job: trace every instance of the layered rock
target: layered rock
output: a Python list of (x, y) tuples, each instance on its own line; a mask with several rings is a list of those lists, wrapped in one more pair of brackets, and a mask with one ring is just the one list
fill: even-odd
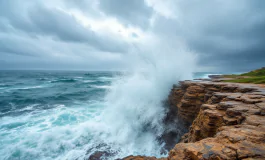
[[(170, 93), (169, 100), (171, 107), (172, 114), (176, 116), (176, 118), (181, 119), (186, 126), (189, 127), (189, 132), (182, 136), (182, 140), (169, 152), (168, 160), (180, 160), (184, 159), (189, 160), (197, 160), (202, 159), (207, 160), (236, 159), (234, 160), (243, 159), (265, 159), (265, 87), (252, 84), (243, 84), (227, 83), (208, 81), (182, 81), (179, 86), (175, 86)], [(130, 159), (134, 159), (132, 156)]]

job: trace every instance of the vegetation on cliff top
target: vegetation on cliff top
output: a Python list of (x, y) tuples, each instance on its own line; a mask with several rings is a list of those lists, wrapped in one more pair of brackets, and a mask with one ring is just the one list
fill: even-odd
[(223, 80), (226, 82), (244, 83), (250, 83), (261, 84), (265, 84), (265, 67), (263, 67), (263, 68), (251, 71), (247, 73), (245, 73), (238, 75), (224, 75), (225, 78), (234, 78), (230, 80)]

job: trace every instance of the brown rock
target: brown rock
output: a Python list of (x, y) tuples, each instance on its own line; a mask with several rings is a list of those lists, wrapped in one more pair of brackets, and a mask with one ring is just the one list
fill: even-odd
[(257, 126), (262, 126), (260, 125), (265, 126), (265, 117), (264, 116), (254, 115), (249, 115), (251, 116), (247, 116), (245, 122), (247, 124)]
[(265, 116), (265, 102), (263, 102), (261, 103), (254, 104), (259, 108), (260, 108), (261, 115)]
[[(208, 81), (182, 81), (179, 86), (172, 89), (169, 98), (171, 106), (177, 110), (175, 116), (179, 118), (190, 127), (189, 132), (182, 136), (181, 141), (186, 143), (178, 143), (169, 153), (167, 160), (237, 160), (241, 159), (245, 160), (258, 159), (265, 159), (265, 89), (258, 85), (250, 84), (244, 84), (228, 83)], [(155, 160), (155, 157), (130, 156), (125, 159), (135, 158), (131, 160), (147, 160), (148, 158), (151, 160)]]

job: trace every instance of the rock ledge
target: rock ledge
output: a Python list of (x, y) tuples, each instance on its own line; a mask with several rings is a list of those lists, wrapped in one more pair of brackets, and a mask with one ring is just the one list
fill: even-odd
[[(173, 87), (169, 96), (169, 102), (174, 113), (177, 118), (181, 119), (186, 126), (189, 127), (189, 132), (183, 135), (180, 143), (176, 144), (174, 148), (169, 153), (168, 157), (160, 158), (160, 160), (240, 160), (265, 159), (265, 87), (261, 85), (249, 84), (227, 83), (212, 81), (181, 81), (179, 85)], [(133, 156), (130, 156), (123, 159), (126, 160), (156, 160), (157, 158), (153, 157)]]

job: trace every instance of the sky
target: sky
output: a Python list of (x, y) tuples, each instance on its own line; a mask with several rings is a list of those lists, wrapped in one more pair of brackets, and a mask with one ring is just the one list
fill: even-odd
[[(177, 48), (184, 47), (193, 53), (196, 58), (198, 71), (236, 71), (249, 70), (265, 66), (265, 0), (259, 0), (142, 0), (36, 0), (32, 1), (16, 0), (0, 0), (0, 69), (28, 69), (83, 70), (119, 70), (126, 69), (131, 57), (132, 52), (140, 52), (137, 54), (147, 54), (153, 50), (159, 49), (152, 41), (157, 40), (163, 43), (159, 46), (170, 44), (174, 54), (181, 56), (186, 53), (178, 53)], [(161, 54), (166, 54), (161, 50)]]

